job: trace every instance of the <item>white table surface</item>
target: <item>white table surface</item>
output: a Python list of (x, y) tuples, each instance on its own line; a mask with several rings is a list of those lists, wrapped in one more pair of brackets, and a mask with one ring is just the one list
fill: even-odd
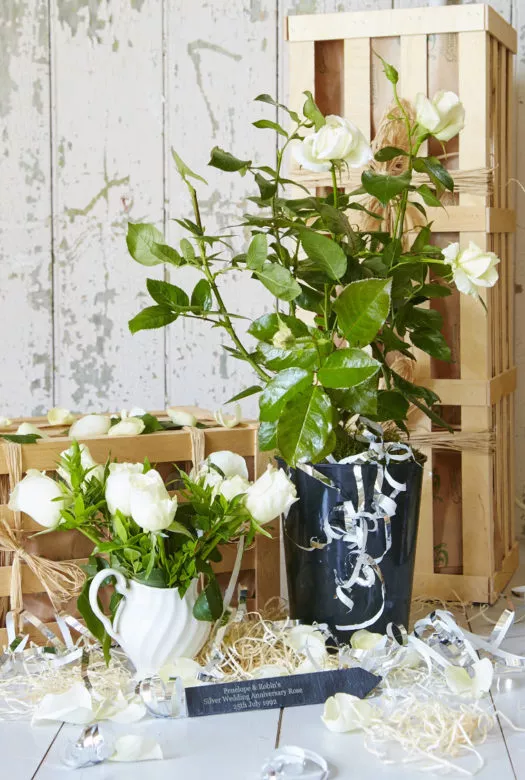
[[(79, 726), (60, 725), (31, 727), (27, 722), (0, 722), (0, 780), (61, 780), (69, 777), (78, 780), (257, 780), (265, 757), (278, 745), (296, 745), (314, 750), (328, 760), (333, 780), (359, 780), (370, 777), (410, 780), (429, 776), (408, 765), (385, 765), (366, 750), (360, 734), (332, 734), (320, 721), (322, 704), (291, 709), (239, 713), (175, 721), (154, 719), (128, 725), (102, 724), (113, 735), (131, 733), (151, 736), (160, 742), (165, 760), (128, 764), (106, 763), (83, 770), (70, 770), (61, 763), (61, 755), (67, 743), (77, 738), (81, 730)], [(475, 776), (483, 780), (525, 780), (525, 673), (518, 677), (505, 678), (495, 682), (486, 706), (497, 713), (498, 725), (479, 749), (486, 766)], [(512, 627), (502, 648), (525, 655), (525, 619)], [(485, 619), (479, 618), (479, 607), (469, 610), (470, 628), (478, 633), (489, 633), (492, 627)], [(502, 602), (486, 613), (488, 617), (497, 617), (506, 604)], [(504, 715), (524, 731), (518, 732), (508, 725)], [(472, 768), (472, 761), (463, 764)]]

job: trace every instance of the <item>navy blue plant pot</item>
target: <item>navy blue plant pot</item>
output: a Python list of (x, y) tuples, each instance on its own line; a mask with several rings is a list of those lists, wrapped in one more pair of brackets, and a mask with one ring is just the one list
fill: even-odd
[[(383, 634), (389, 622), (408, 626), (414, 568), (423, 468), (419, 463), (411, 460), (388, 465), (388, 471), (395, 481), (406, 484), (406, 489), (395, 497), (396, 511), (390, 518), (391, 545), (387, 540), (384, 518), (369, 523), (365, 549), (369, 562), (373, 559), (380, 561), (361, 569), (360, 581), (339, 592), (343, 600), (337, 596), (338, 583), (349, 582), (358, 559), (355, 546), (341, 539), (333, 539), (327, 546), (315, 547), (326, 542), (326, 518), (335, 531), (345, 529), (343, 502), (350, 501), (353, 507), (358, 508), (358, 485), (356, 475), (362, 479), (361, 496), (365, 512), (372, 512), (378, 465), (372, 462), (362, 465), (359, 472), (354, 464), (317, 464), (314, 469), (332, 482), (333, 487), (300, 469), (292, 468), (280, 462), (296, 486), (299, 499), (283, 520), (283, 526), (290, 616), (306, 623), (327, 623), (337, 641), (347, 642), (355, 630), (380, 612), (380, 616), (365, 628)], [(391, 496), (395, 490), (384, 480), (381, 493)], [(353, 602), (351, 608), (344, 602), (345, 596)]]

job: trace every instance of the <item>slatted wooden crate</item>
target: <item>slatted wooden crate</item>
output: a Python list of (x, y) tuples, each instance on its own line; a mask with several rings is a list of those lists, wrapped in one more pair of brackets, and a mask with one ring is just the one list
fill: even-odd
[[(181, 429), (129, 437), (100, 437), (85, 440), (95, 461), (103, 464), (109, 456), (120, 462), (141, 462), (147, 457), (152, 464), (158, 467), (165, 479), (171, 471), (170, 480), (177, 476), (172, 467), (174, 463), (182, 468), (192, 466), (192, 439), (187, 429)], [(248, 587), (248, 609), (262, 609), (269, 599), (280, 596), (279, 546), (279, 522), (268, 525), (272, 538), (258, 537), (253, 546), (245, 551), (238, 583)], [(267, 453), (260, 453), (257, 447), (257, 423), (245, 423), (231, 429), (209, 425), (203, 431), (206, 456), (217, 450), (231, 450), (246, 458), (251, 479), (255, 478), (263, 473), (269, 460)], [(54, 472), (60, 453), (71, 445), (71, 440), (64, 436), (64, 430), (48, 427), (45, 418), (30, 418), (32, 422), (46, 431), (50, 437), (31, 444), (19, 445), (23, 474), (30, 468)], [(90, 555), (83, 538), (73, 532), (54, 532), (39, 538), (37, 547), (28, 537), (43, 529), (26, 516), (22, 514), (25, 548), (55, 560), (72, 559), (72, 549), (82, 550), (82, 555)], [(22, 589), (30, 611), (34, 608), (32, 600), (36, 603), (36, 613), (42, 607), (46, 618), (52, 611), (41, 584), (31, 571), (22, 564)], [(227, 583), (234, 564), (237, 548), (234, 544), (221, 547), (222, 561), (213, 566), (223, 586)], [(0, 442), (0, 480), (1, 494), (5, 500), (9, 492), (9, 469), (5, 449)], [(0, 565), (0, 598), (10, 597), (12, 565)], [(5, 519), (13, 528), (14, 516), (5, 503), (0, 505), (0, 519)], [(35, 641), (42, 642), (42, 636), (30, 626), (24, 627)], [(0, 648), (5, 644), (7, 636), (6, 628), (0, 628)], [(56, 622), (47, 624), (58, 633)], [(86, 558), (75, 558), (76, 563), (84, 563)]]
[[(513, 236), (515, 216), (508, 185), (514, 169), (513, 134), (513, 56), (516, 50), (516, 31), (486, 4), (380, 11), (290, 16), (287, 21), (290, 61), (290, 105), (299, 111), (304, 101), (303, 90), (311, 90), (323, 112), (343, 115), (355, 122), (371, 140), (392, 98), (391, 87), (383, 74), (377, 52), (400, 70), (400, 96), (413, 102), (418, 91), (431, 96), (440, 89), (457, 91), (466, 109), (466, 128), (446, 146), (446, 162), (460, 185), (446, 209), (428, 209), (436, 243), (459, 241), (463, 248), (471, 241), (500, 255), (500, 280), (494, 289), (481, 292), (488, 312), (473, 298), (458, 293), (438, 303), (453, 350), (453, 364), (444, 364), (420, 353), (414, 380), (435, 390), (443, 401), (442, 414), (458, 431), (458, 453), (428, 447), (414, 585), (415, 595), (492, 603), (518, 565), (518, 551), (514, 531), (514, 420), (513, 393), (516, 381), (513, 348)], [(293, 177), (312, 188), (330, 186), (330, 175), (300, 170), (292, 161)], [(359, 185), (360, 170), (343, 173), (342, 184), (348, 191)], [(410, 427), (436, 435), (427, 419), (414, 415)], [(478, 450), (463, 445), (470, 433), (477, 440)], [(477, 189), (466, 183), (472, 176), (484, 183)], [(430, 152), (442, 156), (443, 150), (431, 140)], [(445, 566), (447, 554), (454, 553), (454, 565)]]

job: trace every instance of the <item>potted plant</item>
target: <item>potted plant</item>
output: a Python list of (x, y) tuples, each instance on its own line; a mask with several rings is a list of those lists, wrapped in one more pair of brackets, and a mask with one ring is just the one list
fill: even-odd
[[(202, 180), (173, 152), (175, 164), (192, 197), (193, 217), (177, 220), (188, 233), (177, 248), (168, 246), (153, 224), (128, 224), (127, 246), (134, 260), (147, 266), (165, 262), (175, 279), (180, 266), (190, 265), (203, 275), (190, 294), (172, 283), (148, 278), (147, 287), (154, 303), (129, 321), (131, 332), (165, 326), (182, 317), (200, 318), (224, 329), (232, 340), (227, 352), (251, 366), (258, 383), (240, 392), (231, 402), (258, 393), (260, 413), (259, 446), (264, 450), (276, 450), (296, 483), (300, 499), (283, 520), (291, 613), (294, 618), (327, 622), (346, 639), (355, 628), (370, 626), (383, 629), (390, 620), (406, 624), (410, 602), (422, 473), (421, 458), (399, 439), (408, 433), (406, 422), (410, 407), (417, 407), (438, 425), (445, 425), (436, 412), (437, 395), (400, 375), (393, 360), (397, 355), (414, 361), (414, 347), (440, 360), (450, 360), (451, 352), (442, 333), (442, 317), (428, 302), (451, 294), (454, 285), (466, 294), (477, 295), (477, 287), (496, 283), (498, 257), (471, 244), (466, 250), (453, 243), (445, 249), (433, 246), (425, 206), (439, 207), (443, 193), (454, 191), (453, 178), (437, 157), (420, 153), (425, 141), (431, 137), (445, 143), (463, 129), (464, 110), (455, 93), (438, 93), (432, 101), (419, 94), (414, 110), (397, 96), (398, 71), (384, 61), (384, 71), (393, 88), (393, 107), (389, 118), (404, 144), (376, 149), (373, 166), (371, 148), (357, 127), (343, 117), (323, 115), (307, 91), (302, 116), (279, 104), (291, 123), (291, 130), (268, 118), (255, 122), (255, 127), (276, 132), (281, 141), (274, 165), (260, 165), (215, 147), (208, 164), (231, 175), (251, 175), (257, 192), (249, 199), (255, 208), (241, 220), (252, 236), (245, 253), (233, 255), (224, 236), (208, 235), (201, 219), (196, 187)], [(226, 308), (221, 291), (232, 270), (249, 272), (275, 297), (275, 310), (261, 315), (247, 328), (253, 342), (247, 343), (237, 334), (235, 315)], [(328, 196), (313, 195), (283, 174), (283, 158), (290, 147), (303, 168), (331, 172), (332, 188)], [(360, 188), (350, 193), (340, 192), (338, 174), (347, 166), (363, 168)], [(405, 219), (409, 208), (420, 215), (422, 224), (409, 230)], [(377, 163), (396, 161), (396, 173), (377, 171)], [(267, 94), (255, 99), (276, 108), (278, 104)]]
[[(25, 512), (48, 531), (76, 529), (95, 544), (88, 568), (88, 578), (78, 600), (78, 608), (94, 636), (100, 640), (107, 658), (112, 637), (120, 644), (133, 663), (139, 678), (157, 673), (171, 657), (196, 655), (206, 641), (211, 623), (221, 618), (229, 603), (225, 604), (211, 564), (221, 560), (220, 545), (236, 540), (240, 557), (245, 542), (250, 544), (257, 533), (267, 534), (263, 526), (296, 501), (295, 489), (283, 471), (271, 467), (254, 483), (249, 482), (246, 462), (240, 455), (227, 451), (214, 452), (190, 475), (180, 472), (183, 486), (178, 498), (169, 494), (160, 474), (148, 463), (120, 463), (108, 461), (104, 466), (94, 462), (86, 445), (74, 442), (69, 450), (62, 453), (56, 480), (36, 470), (30, 470), (11, 493), (9, 508)], [(116, 583), (110, 607), (113, 622), (104, 613), (98, 595), (99, 587), (110, 582)]]

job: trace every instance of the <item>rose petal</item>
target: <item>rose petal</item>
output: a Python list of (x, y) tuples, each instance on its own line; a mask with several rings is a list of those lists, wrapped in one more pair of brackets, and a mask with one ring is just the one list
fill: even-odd
[(78, 682), (62, 694), (46, 694), (39, 704), (33, 715), (32, 723), (47, 721), (62, 721), (79, 725), (87, 724), (94, 719), (94, 714), (91, 696), (84, 684)]
[(116, 762), (130, 762), (163, 759), (163, 754), (160, 745), (154, 740), (148, 737), (144, 737), (130, 734), (122, 736), (115, 740), (114, 746), (115, 751), (109, 760)]
[(321, 718), (327, 728), (332, 732), (341, 733), (360, 729), (369, 725), (374, 720), (380, 717), (380, 712), (376, 707), (361, 699), (352, 695), (344, 693), (337, 693), (325, 701), (324, 711)]
[(361, 650), (369, 650), (376, 648), (383, 647), (386, 643), (386, 636), (376, 633), (370, 632), (364, 628), (355, 632), (352, 636), (350, 641), (352, 649)]

